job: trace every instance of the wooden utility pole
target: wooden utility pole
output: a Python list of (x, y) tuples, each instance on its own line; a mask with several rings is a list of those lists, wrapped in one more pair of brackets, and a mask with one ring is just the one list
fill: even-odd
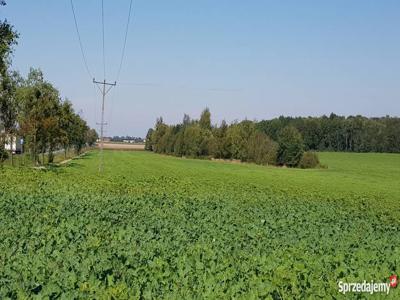
[[(93, 78), (93, 83), (95, 84), (102, 85), (101, 94), (102, 92), (102, 107), (101, 120), (100, 127), (101, 125), (100, 136), (100, 157), (99, 168), (99, 172), (102, 172), (103, 168), (103, 145), (104, 147), (103, 141), (104, 135), (103, 137), (104, 129), (104, 125), (108, 124), (104, 122), (104, 115), (105, 97), (112, 88), (112, 87), (116, 86), (116, 82), (112, 83), (107, 83), (105, 79), (101, 82), (97, 81)], [(106, 86), (109, 86), (107, 90), (106, 91)]]

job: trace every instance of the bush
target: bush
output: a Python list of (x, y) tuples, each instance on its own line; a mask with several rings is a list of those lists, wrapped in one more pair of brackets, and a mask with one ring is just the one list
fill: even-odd
[(306, 169), (310, 168), (314, 168), (320, 165), (319, 159), (317, 153), (312, 151), (306, 151), (308, 152), (304, 152), (299, 164), (300, 168)]
[(279, 137), (278, 141), (279, 145), (278, 156), (278, 163), (281, 165), (285, 165), (289, 167), (297, 167), (302, 157), (304, 150), (304, 146), (302, 137), (299, 131), (295, 127), (291, 126), (287, 126), (279, 132)]
[(276, 164), (278, 147), (277, 143), (273, 141), (265, 134), (261, 132), (255, 131), (250, 137), (248, 143), (248, 156), (249, 160), (254, 162), (257, 164), (261, 164), (265, 165)]

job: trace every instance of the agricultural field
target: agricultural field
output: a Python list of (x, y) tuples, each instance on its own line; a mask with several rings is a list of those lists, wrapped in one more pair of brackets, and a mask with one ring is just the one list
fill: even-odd
[(140, 150), (144, 150), (145, 146), (145, 144), (141, 143), (132, 143), (114, 142), (107, 142), (103, 144), (104, 149), (111, 150), (124, 150), (129, 151)]
[[(360, 282), (365, 281), (388, 282), (390, 274), (400, 274), (400, 155), (380, 154), (320, 153), (320, 161), (329, 168), (305, 170), (176, 158), (145, 152), (105, 151), (105, 171), (98, 175), (98, 152), (93, 151), (63, 167), (53, 167), (48, 171), (6, 167), (0, 171), (0, 299), (33, 298), (94, 299), (225, 299), (342, 299), (368, 297), (364, 294), (339, 294), (337, 282)], [(373, 298), (400, 299), (400, 291), (398, 286), (389, 295), (377, 294)]]

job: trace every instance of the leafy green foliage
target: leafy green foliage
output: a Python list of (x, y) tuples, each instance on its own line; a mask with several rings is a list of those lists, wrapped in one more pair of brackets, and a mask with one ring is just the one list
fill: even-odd
[(310, 151), (306, 151), (308, 152), (304, 152), (301, 159), (299, 164), (300, 168), (306, 169), (309, 168), (314, 168), (318, 166), (320, 164), (318, 156), (316, 152)]
[[(97, 151), (67, 166), (46, 172), (29, 169), (6, 168), (0, 175), (0, 298), (131, 299), (187, 299), (196, 298), (283, 299), (340, 298), (337, 285), (339, 279), (347, 282), (369, 280), (388, 282), (390, 274), (400, 274), (400, 195), (400, 159), (399, 155), (320, 153), (321, 162), (330, 165), (329, 169), (300, 170), (174, 158), (146, 152), (118, 152), (106, 151), (105, 156), (105, 172), (99, 177)], [(386, 299), (399, 299), (398, 288), (392, 290)], [(347, 293), (346, 298), (358, 296)]]
[(279, 134), (278, 143), (279, 143), (278, 156), (278, 164), (285, 165), (291, 167), (296, 167), (299, 163), (304, 151), (303, 140), (301, 135), (295, 127), (291, 126), (286, 126), (288, 127), (283, 128)]
[(21, 109), (19, 115), (20, 133), (25, 139), (26, 149), (29, 150), (34, 160), (38, 160), (38, 152), (43, 154), (47, 152), (52, 153), (58, 146), (62, 146), (66, 152), (72, 146), (78, 154), (83, 148), (89, 141), (93, 145), (93, 140), (97, 135), (95, 131), (89, 132), (89, 128), (84, 120), (77, 114), (73, 111), (72, 104), (68, 101), (62, 101), (59, 95), (59, 91), (50, 83), (44, 80), (43, 73), (39, 70), (35, 69), (31, 69), (27, 79), (23, 83), (17, 92), (21, 105)]
[[(14, 45), (17, 44), (18, 34), (15, 30), (13, 26), (6, 21), (8, 20), (0, 20), (0, 79), (7, 71), (8, 67), (10, 64), (10, 54), (12, 54)], [(0, 7), (6, 5), (5, 1), (0, 1)]]
[(224, 120), (219, 127), (211, 125), (211, 113), (207, 107), (202, 113), (199, 120), (193, 120), (187, 115), (185, 115), (181, 124), (175, 125), (167, 125), (163, 123), (162, 118), (158, 118), (154, 129), (149, 129), (146, 139), (146, 150), (178, 156), (183, 156), (195, 158), (200, 157), (223, 159), (234, 159), (242, 161), (254, 162), (258, 164), (276, 164), (277, 156), (277, 145), (264, 133), (258, 130), (255, 122), (247, 120), (240, 122), (235, 122), (229, 125)]
[(86, 142), (89, 147), (90, 147), (94, 146), (96, 142), (99, 137), (95, 129), (88, 129), (86, 133)]
[(145, 150), (150, 151), (154, 150), (152, 148), (152, 142), (151, 138), (153, 133), (153, 129), (151, 128), (150, 128), (147, 133), (146, 135), (145, 142)]
[(254, 162), (257, 164), (268, 165), (268, 164), (272, 165), (276, 163), (277, 159), (278, 144), (272, 140), (262, 132), (254, 131), (248, 141), (248, 152), (249, 160)]
[(286, 117), (282, 116), (271, 120), (264, 120), (257, 123), (257, 128), (262, 131), (275, 140), (278, 138), (278, 133), (285, 127), (289, 125), (293, 126), (300, 131), (303, 137), (305, 146), (305, 150), (327, 151), (366, 152), (400, 152), (400, 118), (387, 116), (376, 118), (377, 117), (369, 118), (360, 115), (344, 117), (333, 113), (328, 116), (314, 117)]
[(211, 130), (211, 114), (209, 109), (207, 107), (201, 114), (199, 122), (199, 124), (201, 128)]

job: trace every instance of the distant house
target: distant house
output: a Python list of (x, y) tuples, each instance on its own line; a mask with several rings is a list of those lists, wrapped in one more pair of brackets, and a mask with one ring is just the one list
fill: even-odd
[(125, 139), (121, 141), (124, 143), (133, 143), (131, 144), (135, 143), (135, 140), (131, 139)]
[(10, 152), (16, 153), (19, 154), (23, 152), (23, 142), (22, 138), (16, 135), (14, 135), (6, 134), (5, 131), (4, 127), (1, 123), (0, 126), (0, 143), (4, 143), (4, 149)]
[(9, 137), (6, 137), (6, 143), (4, 148), (9, 151), (13, 153), (20, 154), (23, 152), (23, 140), (19, 137), (14, 135), (12, 139), (11, 136), (7, 136)]
[(4, 146), (5, 150), (9, 151), (16, 154), (21, 154), (23, 151), (23, 139), (17, 136), (7, 135), (5, 139), (5, 144)]

